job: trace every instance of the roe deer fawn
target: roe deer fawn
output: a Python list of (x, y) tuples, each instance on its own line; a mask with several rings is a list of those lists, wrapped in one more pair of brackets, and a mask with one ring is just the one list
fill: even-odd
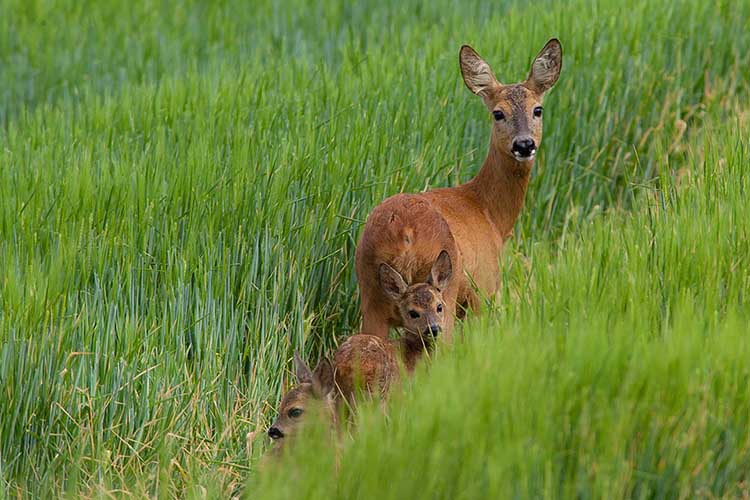
[(423, 354), (433, 352), (436, 337), (445, 329), (448, 318), (441, 289), (450, 281), (452, 274), (452, 264), (447, 252), (443, 251), (439, 254), (432, 267), (427, 282), (407, 285), (403, 277), (388, 264), (382, 263), (380, 267), (380, 284), (385, 293), (392, 298), (394, 314), (400, 318), (405, 330), (398, 339), (386, 339), (374, 335), (363, 333), (352, 336), (341, 345), (334, 356), (335, 376), (336, 383), (341, 393), (352, 406), (357, 386), (362, 386), (370, 395), (378, 392), (384, 398), (392, 382), (400, 377), (400, 363), (408, 373), (412, 373)]
[(334, 370), (328, 359), (323, 358), (313, 372), (295, 351), (294, 359), (297, 384), (285, 393), (280, 403), (277, 418), (268, 430), (268, 436), (273, 440), (275, 449), (279, 452), (282, 444), (287, 442), (296, 434), (302, 421), (303, 414), (312, 412), (319, 413), (326, 418), (330, 418), (332, 422), (336, 423), (336, 396), (334, 378)]
[(397, 194), (385, 200), (373, 210), (368, 218), (356, 249), (355, 268), (359, 286), (363, 321), (363, 330), (386, 339), (390, 327), (403, 326), (402, 319), (394, 313), (389, 297), (378, 284), (380, 262), (385, 262), (404, 276), (407, 282), (424, 281), (437, 254), (446, 251), (458, 272), (442, 291), (447, 315), (445, 337), (451, 339), (453, 320), (457, 314), (461, 317), (466, 309), (475, 309), (480, 299), (471, 282), (485, 295), (496, 293), (500, 281), (499, 256), (505, 241), (510, 235), (523, 205), (534, 159), (542, 138), (542, 100), (544, 93), (556, 83), (562, 67), (562, 47), (557, 39), (550, 39), (534, 60), (527, 78), (523, 83), (503, 85), (497, 80), (488, 64), (468, 45), (460, 49), (460, 68), (466, 86), (481, 98), (494, 120), (488, 153), (483, 165), (476, 177), (462, 185), (414, 194)]
[(392, 340), (362, 333), (350, 337), (335, 351), (333, 365), (324, 357), (313, 372), (296, 353), (294, 357), (296, 378), (298, 383), (285, 394), (279, 406), (278, 417), (269, 429), (268, 434), (279, 450), (286, 437), (293, 436), (303, 421), (303, 416), (311, 408), (331, 419), (335, 426), (339, 407), (344, 399), (353, 408), (357, 389), (361, 388), (371, 395), (379, 395), (384, 398), (392, 384), (400, 378), (402, 364), (408, 373), (412, 373), (418, 361), (424, 353), (432, 351), (435, 339), (445, 326), (446, 316), (443, 305), (444, 299), (438, 286), (450, 279), (452, 272), (451, 263), (446, 252), (442, 252), (433, 265), (429, 282), (407, 286), (402, 276), (385, 263), (381, 270), (381, 286), (393, 299), (404, 318), (405, 332), (401, 338)]

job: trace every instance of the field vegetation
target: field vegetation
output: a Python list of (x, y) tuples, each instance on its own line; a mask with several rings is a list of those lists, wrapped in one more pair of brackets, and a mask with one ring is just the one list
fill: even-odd
[[(636, 0), (624, 6), (613, 0), (464, 2), (342, 1), (108, 1), (0, 0), (0, 497), (99, 496), (421, 498), (610, 498), (739, 497), (750, 495), (750, 141), (750, 3)], [(359, 316), (352, 255), (368, 211), (389, 194), (457, 184), (476, 174), (486, 152), (491, 117), (459, 79), (458, 48), (469, 42), (491, 63), (502, 82), (520, 81), (539, 48), (554, 35), (564, 44), (563, 74), (545, 101), (545, 133), (523, 214), (503, 259), (503, 290), (460, 328), (461, 340), (439, 352), (390, 402), (387, 413), (368, 405), (334, 451), (323, 432), (314, 433), (278, 466), (258, 471), (264, 437), (246, 441), (247, 432), (266, 429), (288, 378), (295, 348), (313, 363), (358, 328)]]

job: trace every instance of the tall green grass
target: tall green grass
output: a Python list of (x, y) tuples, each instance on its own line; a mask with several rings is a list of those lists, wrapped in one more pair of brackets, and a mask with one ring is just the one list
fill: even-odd
[(380, 407), (366, 409), (352, 437), (345, 435), (337, 449), (323, 435), (300, 444), (253, 482), (248, 490), (262, 498), (286, 498), (304, 491), (321, 498), (737, 498), (747, 495), (750, 470), (750, 368), (747, 362), (750, 351), (750, 221), (747, 125), (732, 131), (726, 124), (707, 131), (708, 150), (702, 157), (691, 158), (693, 177), (678, 190), (659, 192), (655, 204), (643, 196), (644, 207), (629, 214), (595, 219), (559, 245), (536, 244), (525, 260), (510, 258), (500, 307), (463, 324), (463, 343), (445, 350), (404, 389), (395, 393), (384, 419)]
[[(457, 67), (458, 46), (471, 42), (491, 63), (502, 81), (523, 79), (531, 59), (549, 37), (558, 36), (564, 44), (564, 74), (546, 102), (545, 138), (514, 247), (509, 250), (501, 308), (506, 326), (533, 333), (537, 309), (575, 321), (603, 312), (616, 319), (627, 300), (578, 310), (546, 297), (569, 286), (552, 268), (577, 257), (588, 223), (622, 225), (625, 210), (641, 207), (644, 189), (668, 198), (676, 172), (695, 171), (708, 122), (733, 124), (748, 94), (750, 6), (740, 2), (633, 3), (624, 17), (620, 3), (608, 1), (527, 2), (291, 2), (282, 7), (276, 2), (69, 2), (0, 0), (0, 491), (40, 496), (98, 494), (120, 489), (136, 494), (201, 494), (203, 487), (224, 495), (240, 489), (262, 447), (259, 439), (249, 452), (244, 435), (270, 421), (295, 347), (313, 359), (335, 346), (338, 337), (357, 330), (359, 318), (351, 258), (361, 223), (374, 205), (390, 193), (456, 184), (473, 176), (484, 156), (490, 124), (482, 105), (462, 86)], [(659, 330), (672, 319), (670, 295), (715, 279), (704, 272), (708, 257), (674, 252), (658, 262), (664, 277), (647, 298), (649, 317), (633, 331)], [(594, 250), (613, 256), (611, 234), (604, 229), (580, 273), (596, 281), (604, 297), (615, 278), (607, 273), (591, 276)], [(727, 309), (720, 294), (694, 307), (716, 317), (710, 328), (719, 328)], [(706, 223), (704, 236), (718, 235), (704, 206), (692, 218)], [(526, 259), (536, 259), (539, 244), (547, 250), (531, 276), (524, 273)], [(728, 129), (712, 128), (718, 143), (730, 142)], [(629, 289), (636, 297), (644, 285), (634, 281)], [(695, 270), (676, 266), (693, 258)], [(721, 194), (706, 186), (707, 201)], [(681, 227), (663, 225), (684, 239)]]

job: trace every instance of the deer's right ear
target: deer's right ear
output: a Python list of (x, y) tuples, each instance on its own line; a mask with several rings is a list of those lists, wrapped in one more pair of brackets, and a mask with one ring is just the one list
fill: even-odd
[(487, 99), (492, 91), (500, 86), (490, 67), (472, 47), (465, 45), (461, 47), (459, 60), (461, 71), (465, 84), (474, 94), (478, 95), (484, 99)]
[(300, 356), (298, 351), (295, 351), (294, 356), (295, 372), (298, 383), (311, 383), (313, 380), (313, 376), (312, 372), (308, 366)]
[(379, 270), (379, 277), (381, 286), (385, 293), (391, 298), (396, 301), (400, 300), (401, 297), (408, 287), (402, 276), (394, 269), (389, 265), (385, 263), (381, 263)]

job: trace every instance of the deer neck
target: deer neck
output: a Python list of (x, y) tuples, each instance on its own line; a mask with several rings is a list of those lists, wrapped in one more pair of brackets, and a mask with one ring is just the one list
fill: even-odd
[(434, 340), (409, 332), (405, 332), (399, 340), (402, 360), (408, 372), (412, 372), (420, 358), (427, 352), (431, 352), (433, 348)]
[(489, 151), (482, 167), (476, 177), (467, 183), (467, 187), (475, 196), (504, 239), (511, 233), (523, 206), (534, 160), (524, 162), (520, 162), (504, 152), (491, 140)]

